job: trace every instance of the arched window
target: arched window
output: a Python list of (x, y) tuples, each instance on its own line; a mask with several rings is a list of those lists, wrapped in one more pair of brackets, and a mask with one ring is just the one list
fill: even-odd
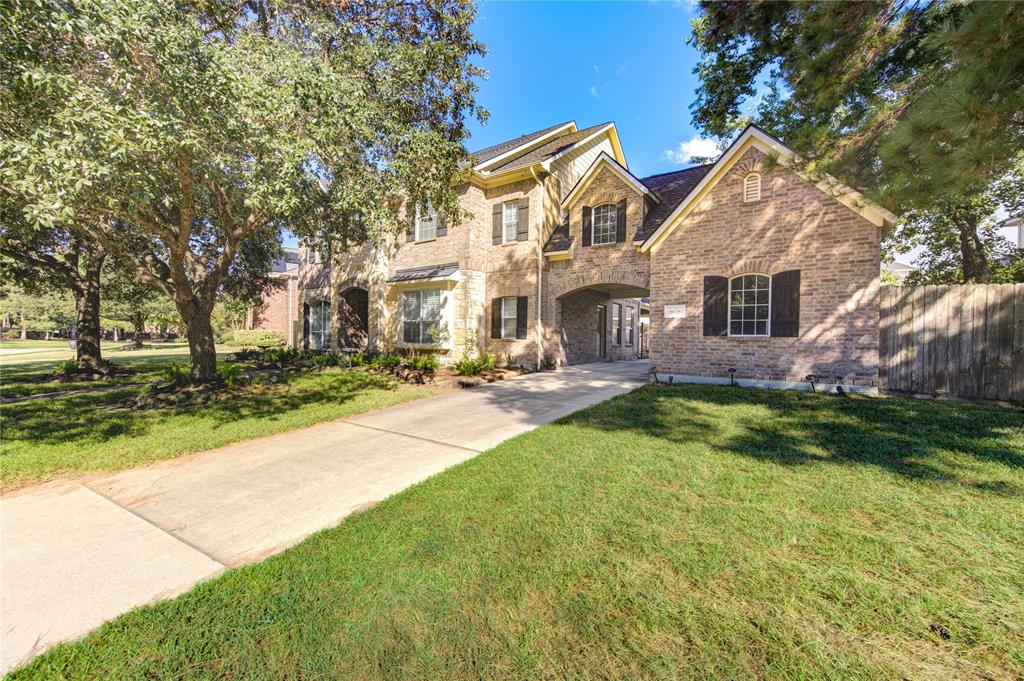
[(304, 325), (307, 330), (306, 344), (308, 348), (316, 350), (330, 349), (331, 310), (329, 301), (318, 301), (307, 304), (307, 319)]
[(728, 327), (730, 336), (767, 336), (771, 333), (769, 326), (771, 298), (771, 276), (760, 274), (743, 274), (731, 278), (729, 284), (729, 302)]
[(759, 173), (753, 172), (745, 176), (743, 183), (743, 201), (746, 203), (759, 201), (761, 197), (761, 177)]
[(593, 211), (593, 244), (597, 245), (601, 244), (616, 243), (617, 217), (617, 209), (615, 204), (608, 203), (596, 207)]

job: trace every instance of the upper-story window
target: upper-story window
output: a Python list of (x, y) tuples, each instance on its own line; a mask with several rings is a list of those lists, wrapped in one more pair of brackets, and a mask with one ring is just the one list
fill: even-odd
[(503, 242), (508, 243), (517, 241), (518, 237), (518, 221), (519, 201), (508, 201), (503, 204)]
[(432, 205), (428, 202), (425, 209), (419, 208), (417, 214), (415, 239), (418, 241), (429, 240), (437, 237), (438, 216)]
[(732, 278), (729, 283), (729, 336), (769, 336), (770, 298), (771, 281), (769, 276), (758, 274), (744, 274)]
[(753, 172), (745, 176), (743, 183), (743, 201), (746, 203), (759, 201), (761, 197), (761, 174)]
[(617, 209), (615, 204), (605, 204), (595, 208), (593, 212), (593, 244), (597, 245), (602, 244), (616, 243), (617, 215)]

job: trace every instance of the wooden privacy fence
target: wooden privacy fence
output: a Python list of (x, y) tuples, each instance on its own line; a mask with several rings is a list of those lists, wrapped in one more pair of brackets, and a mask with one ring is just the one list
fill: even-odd
[(884, 287), (881, 294), (879, 383), (882, 390), (963, 398), (1024, 402), (1024, 284), (967, 285)]

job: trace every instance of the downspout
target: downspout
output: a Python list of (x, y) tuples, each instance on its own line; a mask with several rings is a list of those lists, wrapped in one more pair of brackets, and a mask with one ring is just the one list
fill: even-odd
[(537, 242), (537, 275), (536, 316), (535, 365), (539, 372), (542, 368), (542, 336), (543, 332), (542, 309), (542, 281), (543, 259), (543, 239), (544, 213), (546, 194), (545, 189), (534, 168), (531, 165), (530, 172), (534, 179), (542, 189), (541, 196), (541, 219)]

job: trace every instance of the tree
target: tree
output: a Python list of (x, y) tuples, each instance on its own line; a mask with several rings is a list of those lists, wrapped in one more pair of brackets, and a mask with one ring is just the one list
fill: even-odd
[[(219, 294), (262, 290), (284, 225), (307, 241), (325, 242), (400, 231), (402, 205), (430, 201), (445, 215), (455, 216), (458, 203), (451, 183), (465, 158), (466, 115), (484, 116), (474, 102), (476, 68), (468, 60), (483, 51), (468, 32), (475, 12), (468, 0), (436, 0), (425, 3), (312, 3), (286, 2), (200, 3), (198, 11), (182, 3), (118, 0), (5, 4), (5, 33), (14, 44), (0, 53), (3, 74), (2, 153), (13, 162), (0, 166), (0, 187), (26, 203), (26, 219), (35, 225), (69, 224), (131, 266), (138, 278), (173, 301), (184, 322), (191, 352), (193, 381), (217, 377), (211, 314)], [(82, 212), (101, 219), (75, 220)]]
[(82, 369), (98, 369), (102, 363), (100, 340), (100, 274), (108, 253), (102, 247), (73, 232), (57, 227), (34, 227), (25, 222), (23, 213), (12, 209), (13, 202), (8, 201), (0, 205), (0, 252), (4, 256), (0, 263), (0, 272), (14, 280), (24, 291), (37, 296), (55, 292), (70, 292), (74, 298), (76, 313), (76, 361)]
[[(707, 134), (722, 136), (742, 114), (751, 115), (800, 154), (809, 173), (831, 173), (853, 186), (865, 187), (869, 196), (898, 211), (937, 211), (941, 206), (971, 204), (1011, 168), (1024, 150), (1024, 49), (1024, 3), (891, 0), (887, 2), (832, 3), (816, 2), (703, 2), (690, 39), (703, 56), (695, 71), (702, 81), (692, 111), (696, 125)], [(972, 281), (988, 280), (978, 233), (967, 230), (959, 236), (964, 277)]]
[(131, 270), (112, 262), (104, 271), (102, 279), (103, 298), (102, 315), (104, 319), (119, 322), (126, 322), (132, 324), (134, 345), (141, 348), (147, 321), (152, 317), (163, 317), (177, 314), (175, 307), (170, 300), (142, 282)]
[(43, 293), (36, 292), (32, 293), (9, 281), (0, 286), (0, 316), (6, 320), (10, 326), (18, 326), (21, 339), (27, 339), (29, 331), (42, 333), (47, 340), (54, 331), (65, 332), (76, 324), (76, 311), (74, 302), (68, 292), (63, 290), (53, 290)]

